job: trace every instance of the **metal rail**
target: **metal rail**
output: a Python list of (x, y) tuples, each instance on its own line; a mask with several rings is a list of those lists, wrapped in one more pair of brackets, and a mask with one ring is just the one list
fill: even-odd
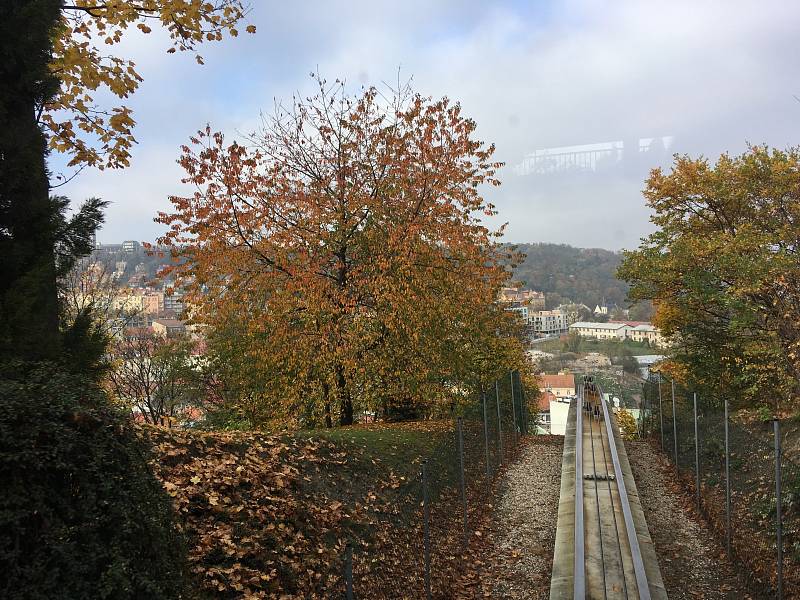
[(628, 496), (616, 446), (615, 439), (607, 404), (602, 394), (601, 387), (597, 386), (603, 412), (615, 476), (617, 484), (624, 521), (631, 552), (631, 556), (640, 600), (650, 600), (651, 596), (638, 538), (634, 523)]
[[(595, 384), (594, 392), (598, 395), (605, 423), (605, 436), (607, 440), (619, 501), (618, 505), (623, 515), (625, 534), (630, 552), (639, 600), (651, 600), (650, 588), (632, 512), (617, 448), (610, 412), (599, 385)], [(573, 576), (573, 598), (583, 600), (587, 593), (584, 502), (583, 433), (584, 403), (586, 396), (585, 384), (578, 387), (578, 393), (576, 402), (575, 445), (574, 555)], [(632, 593), (627, 584), (622, 557), (622, 548), (621, 527), (617, 523), (616, 514), (613, 514), (614, 530), (616, 534), (625, 599)], [(605, 565), (606, 559), (602, 544), (603, 530), (600, 522), (600, 556), (603, 567), (603, 597), (607, 597)], [(605, 464), (607, 487), (612, 506), (617, 503), (613, 500), (611, 477), (609, 477), (608, 464)], [(597, 483), (597, 473), (594, 473), (595, 485), (594, 489), (598, 502), (597, 513), (600, 520), (599, 490)], [(600, 442), (603, 448), (603, 435), (601, 426)], [(592, 447), (592, 460), (594, 460), (594, 441)]]
[(585, 599), (585, 567), (583, 486), (583, 449), (582, 440), (583, 434), (582, 430), (583, 416), (583, 388), (579, 387), (580, 392), (575, 406), (576, 414), (575, 463), (575, 518), (574, 541), (574, 562), (573, 581), (574, 599)]

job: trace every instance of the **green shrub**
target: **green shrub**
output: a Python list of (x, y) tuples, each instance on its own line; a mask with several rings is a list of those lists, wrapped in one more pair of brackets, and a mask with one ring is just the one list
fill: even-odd
[(41, 598), (179, 598), (185, 594), (185, 546), (173, 526), (169, 499), (147, 465), (148, 454), (131, 425), (105, 404), (102, 393), (84, 380), (51, 365), (16, 364), (0, 366), (0, 595), (4, 598), (36, 599)]
[(637, 438), (638, 430), (636, 419), (627, 411), (623, 409), (616, 412), (615, 416), (621, 433), (624, 440), (632, 440)]

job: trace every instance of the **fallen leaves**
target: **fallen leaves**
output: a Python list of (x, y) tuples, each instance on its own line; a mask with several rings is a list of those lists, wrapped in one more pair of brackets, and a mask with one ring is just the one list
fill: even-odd
[[(419, 598), (422, 575), (422, 524), (418, 493), (418, 460), (409, 461), (404, 473), (361, 448), (323, 439), (243, 433), (206, 433), (145, 427), (142, 432), (149, 437), (155, 451), (154, 469), (173, 501), (179, 525), (188, 540), (190, 571), (200, 589), (213, 598), (324, 598), (343, 594), (343, 561), (347, 544), (352, 542), (355, 586), (361, 598)], [(455, 580), (463, 558), (452, 551), (460, 547), (460, 513), (452, 510), (454, 490), (444, 490), (432, 514), (435, 524), (433, 554), (440, 597), (452, 597), (445, 588)], [(430, 435), (449, 436), (447, 427), (431, 429)]]

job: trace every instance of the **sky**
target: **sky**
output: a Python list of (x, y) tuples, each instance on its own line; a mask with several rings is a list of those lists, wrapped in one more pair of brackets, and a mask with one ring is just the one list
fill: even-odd
[[(96, 195), (112, 202), (98, 242), (153, 241), (163, 230), (152, 220), (159, 210), (170, 210), (169, 195), (185, 193), (176, 159), (191, 134), (209, 124), (232, 140), (257, 128), (261, 113), (270, 113), (278, 101), (313, 92), (312, 70), (329, 80), (344, 79), (354, 87), (411, 79), (417, 92), (434, 97), (446, 96), (462, 103), (464, 113), (478, 122), (477, 138), (497, 145), (496, 158), (508, 165), (499, 172), (503, 185), (485, 191), (500, 213), (489, 221), (492, 228), (508, 222), (505, 239), (510, 242), (550, 242), (611, 249), (634, 248), (652, 229), (641, 191), (650, 168), (669, 167), (674, 153), (715, 158), (722, 153), (740, 154), (752, 143), (783, 147), (800, 144), (800, 3), (788, 0), (642, 2), (638, 0), (479, 1), (457, 0), (386, 2), (375, 0), (273, 2), (252, 0), (248, 21), (257, 26), (257, 33), (202, 46), (203, 67), (188, 53), (167, 54), (165, 35), (132, 33), (116, 50), (135, 61), (144, 81), (128, 102), (138, 123), (131, 167), (120, 171), (85, 170), (57, 191), (77, 202)], [(527, 154), (548, 155), (570, 146), (559, 167), (548, 156), (520, 169)], [(70, 175), (61, 157), (53, 155), (50, 170)], [(625, 149), (591, 154), (591, 148), (619, 148)], [(656, 149), (646, 152), (648, 139), (657, 137)]]

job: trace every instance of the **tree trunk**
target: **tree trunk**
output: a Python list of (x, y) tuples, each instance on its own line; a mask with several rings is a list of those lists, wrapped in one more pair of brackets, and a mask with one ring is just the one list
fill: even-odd
[(336, 365), (335, 370), (337, 393), (337, 397), (339, 401), (340, 409), (340, 425), (353, 425), (353, 410), (352, 399), (347, 385), (343, 365)]
[(58, 304), (54, 255), (54, 224), (46, 163), (46, 139), (37, 122), (37, 109), (56, 91), (58, 82), (49, 73), (48, 65), (51, 55), (51, 34), (59, 19), (61, 2), (57, 0), (11, 0), (4, 3), (3, 17), (0, 21), (0, 82), (0, 164), (0, 293), (0, 359), (21, 358), (29, 360), (51, 359), (58, 356), (60, 347)]
[(324, 381), (323, 386), (323, 397), (324, 405), (325, 423), (325, 427), (329, 429), (332, 428), (331, 404), (330, 401), (330, 388), (328, 383)]

